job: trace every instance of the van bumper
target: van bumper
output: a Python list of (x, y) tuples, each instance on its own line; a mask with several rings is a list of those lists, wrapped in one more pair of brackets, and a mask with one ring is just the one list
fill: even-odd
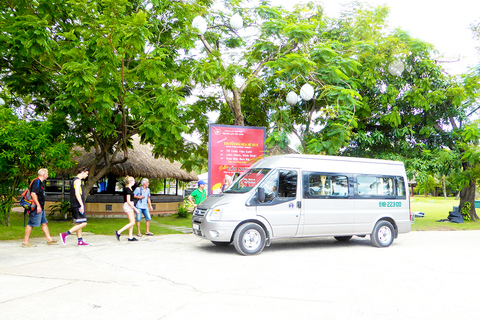
[(396, 221), (397, 226), (399, 235), (401, 233), (407, 233), (411, 231), (411, 224), (412, 224), (410, 220), (405, 220), (403, 221)]
[(211, 241), (226, 242), (232, 242), (232, 236), (236, 227), (238, 224), (238, 222), (228, 222), (224, 221), (220, 222), (208, 222), (204, 221), (200, 223), (194, 221), (192, 224), (192, 230), (195, 235), (200, 237)]

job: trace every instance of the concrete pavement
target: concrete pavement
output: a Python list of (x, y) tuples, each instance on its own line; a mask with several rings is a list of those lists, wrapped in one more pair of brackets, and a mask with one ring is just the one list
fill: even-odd
[(272, 319), (455, 319), (478, 319), (480, 308), (475, 295), (480, 285), (479, 257), (480, 231), (454, 231), (450, 232), (414, 232), (400, 235), (390, 248), (374, 248), (368, 238), (355, 238), (345, 244), (330, 238), (301, 239), (275, 241), (259, 255), (246, 257), (238, 255), (232, 245), (225, 248), (215, 246), (190, 234), (146, 237), (135, 243), (127, 243), (125, 236), (120, 243), (113, 236), (98, 236), (85, 233), (84, 238), (94, 246), (80, 248), (75, 245), (76, 239), (70, 235), (67, 246), (59, 245), (47, 246), (43, 237), (31, 240), (39, 246), (32, 248), (20, 248), (21, 241), (0, 241), (0, 318), (4, 320), (21, 319), (239, 319), (251, 318)]

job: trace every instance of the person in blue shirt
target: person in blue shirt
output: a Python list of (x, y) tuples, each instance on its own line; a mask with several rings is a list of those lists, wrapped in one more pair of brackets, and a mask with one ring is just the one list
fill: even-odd
[(145, 218), (146, 222), (146, 236), (151, 236), (155, 235), (149, 230), (150, 226), (151, 218), (150, 211), (154, 211), (151, 202), (151, 195), (149, 187), (149, 180), (145, 177), (141, 182), (141, 186), (136, 188), (134, 192), (134, 198), (138, 200), (136, 204), (136, 208), (140, 211), (136, 215), (137, 236), (141, 237), (142, 235), (140, 226), (142, 218), (142, 214)]

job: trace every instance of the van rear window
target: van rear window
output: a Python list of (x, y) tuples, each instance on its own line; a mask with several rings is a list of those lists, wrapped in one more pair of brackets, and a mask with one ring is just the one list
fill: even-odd
[(394, 196), (402, 197), (406, 197), (405, 183), (403, 177), (395, 176), (385, 176), (363, 175), (357, 175), (357, 190), (358, 196), (363, 197), (374, 197), (378, 196), (383, 197), (396, 197)]

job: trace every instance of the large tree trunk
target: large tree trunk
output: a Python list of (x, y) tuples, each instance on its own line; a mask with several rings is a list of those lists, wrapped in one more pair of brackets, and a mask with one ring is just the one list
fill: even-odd
[(459, 208), (460, 212), (464, 212), (462, 210), (465, 205), (465, 203), (469, 202), (470, 203), (470, 207), (469, 214), (471, 218), (473, 221), (477, 221), (479, 218), (476, 213), (475, 206), (475, 193), (476, 181), (472, 180), (469, 184), (462, 189), (460, 193), (460, 203)]
[(241, 97), (240, 93), (236, 90), (233, 90), (233, 111), (235, 119), (235, 125), (238, 126), (244, 126), (244, 117), (242, 113), (241, 106)]
[(444, 199), (447, 200), (446, 187), (446, 180), (444, 174), (442, 177), (442, 187), (443, 191)]
[[(460, 192), (460, 200), (459, 209), (460, 213), (464, 212), (462, 210), (466, 203), (470, 203), (470, 207), (469, 214), (472, 221), (477, 221), (479, 218), (476, 213), (475, 206), (476, 180), (471, 180), (467, 186), (463, 187), (463, 188)], [(469, 169), (471, 164), (467, 163), (463, 163), (462, 165), (464, 170), (465, 171)]]

